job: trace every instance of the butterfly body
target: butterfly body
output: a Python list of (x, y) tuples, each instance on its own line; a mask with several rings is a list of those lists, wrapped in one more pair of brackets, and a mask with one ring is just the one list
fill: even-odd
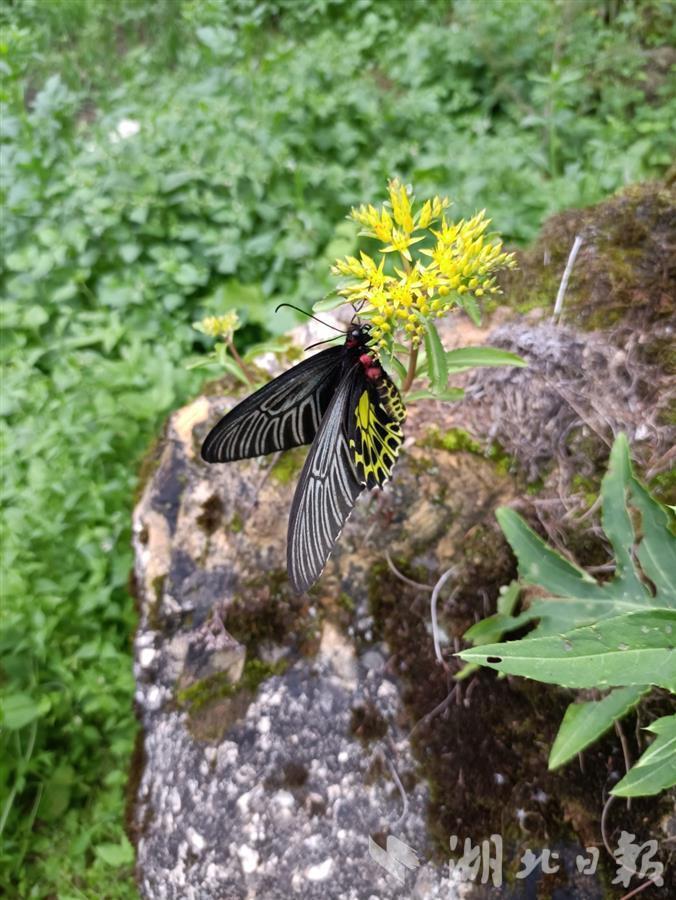
[(357, 324), (348, 331), (344, 345), (323, 350), (269, 382), (226, 414), (207, 435), (200, 454), (206, 462), (229, 462), (311, 443), (292, 503), (287, 546), (287, 562), (290, 581), (297, 592), (305, 591), (317, 580), (357, 498), (364, 489), (383, 485), (390, 475), (403, 439), (401, 424), (406, 413), (398, 391), (369, 345), (369, 327)]

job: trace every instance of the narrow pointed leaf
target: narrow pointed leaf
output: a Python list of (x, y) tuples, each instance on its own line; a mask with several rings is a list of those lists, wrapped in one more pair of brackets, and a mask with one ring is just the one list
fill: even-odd
[(603, 524), (604, 530), (613, 547), (616, 565), (616, 574), (612, 587), (613, 593), (620, 591), (629, 593), (635, 597), (644, 597), (647, 601), (650, 595), (646, 587), (640, 579), (633, 564), (632, 551), (636, 538), (627, 502), (628, 488), (632, 473), (626, 436), (622, 434), (615, 440), (610, 456), (608, 468), (602, 482), (601, 493), (603, 504)]
[(458, 654), (465, 662), (476, 662), (506, 673), (573, 688), (583, 688), (655, 684), (676, 691), (676, 653), (674, 646), (676, 635), (676, 613), (669, 610), (653, 610), (630, 613), (614, 617), (555, 636), (525, 638), (521, 640), (472, 648)]
[(521, 357), (513, 353), (496, 348), (483, 346), (473, 347), (472, 346), (446, 351), (446, 360), (449, 373), (456, 373), (476, 367), (499, 366), (509, 366), (524, 367), (529, 364)]
[(641, 513), (641, 529), (643, 537), (637, 549), (637, 555), (642, 569), (655, 586), (656, 590), (655, 602), (665, 606), (676, 608), (676, 540), (669, 530), (669, 521), (666, 510), (657, 503), (653, 499), (645, 489), (635, 478), (631, 481), (631, 500)]
[(657, 735), (657, 737), (632, 768), (611, 791), (612, 795), (622, 797), (653, 795), (676, 785), (676, 715), (661, 717), (646, 728)]
[(623, 716), (638, 703), (639, 699), (650, 689), (645, 686), (632, 686), (613, 690), (601, 700), (578, 703), (571, 703), (567, 709), (549, 755), (548, 768), (552, 770), (564, 764), (592, 743), (612, 726), (613, 722)]
[(426, 322), (425, 346), (428, 362), (428, 372), (432, 389), (437, 394), (445, 390), (448, 378), (448, 371), (446, 361), (446, 355), (441, 340), (434, 324)]
[(595, 580), (582, 569), (567, 560), (547, 545), (525, 522), (518, 513), (507, 507), (501, 507), (496, 512), (496, 517), (519, 562), (519, 574), (525, 581), (542, 586), (554, 596), (591, 597), (598, 593), (598, 586)]

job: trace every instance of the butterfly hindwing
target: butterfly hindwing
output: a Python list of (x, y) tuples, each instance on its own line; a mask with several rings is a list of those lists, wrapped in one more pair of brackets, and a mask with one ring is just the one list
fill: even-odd
[(357, 477), (369, 489), (384, 484), (390, 477), (403, 440), (402, 423), (405, 417), (405, 408), (398, 389), (384, 371), (379, 381), (371, 381), (363, 375), (355, 381), (351, 404), (348, 440)]
[(359, 495), (364, 489), (383, 485), (390, 476), (403, 440), (401, 424), (405, 415), (403, 403), (395, 385), (384, 372), (377, 381), (368, 379), (360, 365), (355, 365), (343, 378), (327, 411), (307, 458), (294, 496), (289, 523), (287, 566), (293, 588), (300, 592), (307, 590), (318, 578), (343, 527)]
[(349, 445), (349, 418), (355, 382), (360, 366), (354, 366), (345, 376), (338, 387), (321, 424), (304, 465), (294, 497), (290, 514), (287, 551), (287, 564), (290, 581), (295, 590), (300, 593), (308, 589), (320, 575), (343, 526), (364, 486), (357, 477)]
[(322, 351), (295, 366), (263, 386), (227, 413), (208, 434), (201, 448), (202, 458), (208, 462), (226, 462), (258, 456), (311, 443), (334, 394), (341, 375), (345, 354), (343, 347), (333, 347)]

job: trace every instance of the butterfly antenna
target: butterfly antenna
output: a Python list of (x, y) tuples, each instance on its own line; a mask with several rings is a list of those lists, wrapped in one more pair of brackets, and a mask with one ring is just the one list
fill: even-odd
[(298, 307), (288, 303), (280, 303), (275, 309), (275, 314), (280, 309), (284, 307), (290, 308), (318, 322), (324, 326), (339, 332), (344, 336), (345, 332), (338, 328), (325, 322), (313, 315)]
[(345, 334), (341, 333), (342, 334), (335, 337), (319, 341), (303, 349), (305, 352), (318, 346), (329, 342), (338, 340), (342, 336)]

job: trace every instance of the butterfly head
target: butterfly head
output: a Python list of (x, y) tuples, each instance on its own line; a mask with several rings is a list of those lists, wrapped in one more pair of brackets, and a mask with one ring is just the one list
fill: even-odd
[(371, 326), (368, 324), (357, 324), (353, 323), (346, 335), (346, 346), (351, 349), (358, 347), (366, 349), (366, 348), (370, 335)]

